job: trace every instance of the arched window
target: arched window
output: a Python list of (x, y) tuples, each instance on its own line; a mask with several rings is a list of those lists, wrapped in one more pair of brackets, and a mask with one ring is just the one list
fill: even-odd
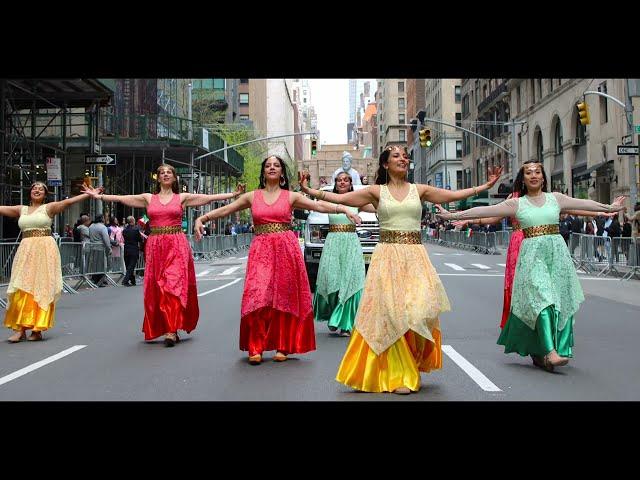
[(542, 134), (540, 131), (538, 135), (537, 152), (537, 159), (541, 164), (543, 161), (543, 143)]
[(563, 150), (562, 144), (563, 142), (563, 138), (562, 131), (561, 122), (558, 120), (555, 127), (555, 153), (557, 154), (561, 154)]

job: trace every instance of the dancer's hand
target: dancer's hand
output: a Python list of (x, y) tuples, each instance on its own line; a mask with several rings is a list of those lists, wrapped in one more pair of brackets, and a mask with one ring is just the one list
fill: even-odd
[(350, 221), (356, 225), (361, 225), (362, 221), (361, 217), (358, 215), (354, 213), (349, 210), (349, 211), (346, 212), (346, 216), (348, 217)]
[(617, 209), (618, 211), (622, 210), (622, 211), (626, 210), (626, 207), (624, 205), (625, 196), (618, 196), (611, 205), (615, 207), (622, 207)]
[(298, 172), (298, 175), (300, 187), (303, 192), (308, 193), (308, 186), (310, 179), (310, 173), (305, 170), (301, 172)]
[(487, 183), (486, 182), (487, 189), (490, 189), (499, 179), (502, 173), (502, 167), (500, 166), (496, 166), (492, 168), (494, 169), (489, 169), (489, 175)]
[(235, 198), (245, 193), (246, 189), (246, 184), (238, 183), (234, 192), (234, 198)]
[(201, 218), (197, 218), (194, 225), (194, 233), (195, 239), (198, 243), (203, 238), (204, 234), (204, 226), (200, 219)]
[(96, 198), (104, 192), (104, 187), (98, 187), (94, 188), (89, 186), (85, 184), (84, 183), (81, 187), (81, 191), (89, 195), (93, 198)]
[(468, 220), (459, 220), (455, 221), (452, 221), (451, 224), (455, 226), (453, 227), (458, 227), (462, 228), (468, 225), (471, 222)]

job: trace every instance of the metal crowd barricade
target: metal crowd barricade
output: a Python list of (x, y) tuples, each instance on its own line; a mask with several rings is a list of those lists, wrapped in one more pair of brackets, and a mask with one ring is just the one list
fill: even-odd
[[(0, 243), (0, 287), (5, 287), (9, 284), (11, 276), (12, 266), (16, 251), (20, 242), (13, 242), (4, 242)], [(0, 305), (5, 308), (7, 307), (7, 301), (0, 297)]]
[[(78, 286), (85, 281), (84, 274), (84, 269), (83, 244), (79, 242), (65, 242), (60, 242), (58, 246), (60, 251), (61, 261), (61, 267), (63, 279), (63, 288), (69, 293), (77, 293)], [(69, 282), (74, 279), (79, 279), (79, 281), (73, 288)]]

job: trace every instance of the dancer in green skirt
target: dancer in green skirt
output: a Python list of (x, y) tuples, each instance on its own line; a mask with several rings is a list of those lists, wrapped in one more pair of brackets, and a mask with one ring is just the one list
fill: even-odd
[[(362, 248), (354, 226), (344, 214), (329, 214), (329, 232), (325, 240), (323, 251), (319, 265), (313, 304), (315, 319), (319, 321), (327, 321), (329, 330), (343, 336), (349, 336), (353, 326), (365, 281), (365, 267)], [(341, 194), (353, 191), (352, 178), (348, 173), (342, 172), (336, 178), (333, 192)], [(355, 207), (347, 207), (355, 214), (359, 211), (375, 212), (374, 207), (370, 204), (359, 209)]]
[(567, 247), (559, 231), (558, 222), (559, 214), (572, 209), (612, 212), (623, 210), (624, 197), (618, 197), (610, 206), (590, 200), (575, 199), (557, 192), (547, 193), (547, 177), (542, 164), (536, 161), (527, 161), (520, 170), (515, 183), (524, 183), (518, 198), (512, 198), (493, 206), (472, 208), (463, 212), (438, 214), (442, 219), (453, 220), (499, 216), (515, 216), (522, 228), (524, 236), (520, 249), (513, 285), (510, 315), (497, 343), (505, 347), (505, 353), (515, 352), (523, 356), (530, 355), (535, 365), (551, 372), (554, 367), (566, 365), (572, 356), (574, 315), (585, 298)]

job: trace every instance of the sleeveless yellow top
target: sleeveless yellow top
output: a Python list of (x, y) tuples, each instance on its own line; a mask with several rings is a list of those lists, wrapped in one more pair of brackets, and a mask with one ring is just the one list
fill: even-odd
[(19, 228), (23, 231), (34, 228), (50, 228), (53, 220), (46, 212), (46, 204), (43, 204), (30, 214), (28, 212), (28, 206), (23, 206), (18, 222)]
[(385, 230), (408, 231), (420, 231), (420, 224), (422, 212), (422, 206), (418, 192), (415, 184), (410, 184), (409, 192), (405, 198), (401, 201), (396, 200), (391, 194), (386, 185), (380, 185), (380, 199), (377, 211), (378, 211), (379, 224), (380, 228)]

